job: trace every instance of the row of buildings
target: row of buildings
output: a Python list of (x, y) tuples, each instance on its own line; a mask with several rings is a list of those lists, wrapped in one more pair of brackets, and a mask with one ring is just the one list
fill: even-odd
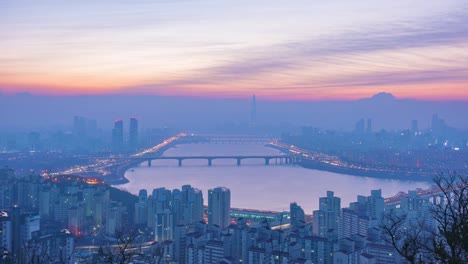
[[(96, 236), (112, 235), (127, 225), (133, 225), (133, 221), (128, 221), (132, 216), (127, 212), (133, 212), (133, 208), (128, 208), (124, 202), (126, 198), (131, 197), (136, 198), (126, 192), (113, 192), (111, 187), (96, 180), (69, 176), (42, 177), (37, 175), (32, 175), (21, 177), (16, 175), (13, 169), (3, 168), (0, 172), (0, 233), (2, 237), (0, 245), (3, 250), (3, 255), (11, 259), (11, 263), (74, 263), (75, 245), (75, 239)], [(119, 198), (122, 194), (127, 196)], [(128, 202), (133, 205), (133, 200)]]
[[(140, 192), (140, 199), (135, 209), (141, 211), (135, 215), (139, 224), (146, 224), (154, 228), (156, 245), (168, 263), (400, 263), (404, 262), (386, 238), (382, 228), (385, 223), (385, 212), (394, 212), (399, 215), (408, 215), (402, 225), (410, 226), (410, 222), (424, 219), (428, 227), (434, 227), (435, 223), (429, 214), (431, 206), (429, 198), (419, 198), (413, 190), (397, 204), (386, 204), (380, 190), (373, 190), (369, 196), (357, 196), (357, 200), (345, 208), (341, 208), (341, 199), (328, 190), (326, 197), (319, 198), (319, 209), (312, 212), (312, 221), (307, 221), (307, 215), (297, 203), (290, 203), (290, 211), (280, 213), (274, 218), (259, 219), (254, 217), (226, 218), (229, 208), (229, 189), (219, 187), (208, 191), (208, 207), (205, 214), (208, 221), (196, 221), (201, 218), (202, 196), (200, 191), (188, 185), (179, 190), (170, 191), (163, 188), (154, 190), (152, 195), (147, 198), (145, 189)], [(198, 212), (195, 217), (189, 212)]]
[[(166, 263), (401, 263), (402, 259), (387, 241), (382, 229), (387, 211), (406, 216), (403, 226), (411, 227), (411, 222), (423, 220), (428, 227), (434, 227), (435, 223), (430, 215), (431, 205), (429, 198), (422, 198), (411, 192), (398, 203), (386, 204), (380, 190), (372, 190), (369, 196), (357, 196), (357, 200), (343, 209), (341, 199), (329, 191), (319, 199), (319, 208), (307, 215), (299, 204), (291, 203), (289, 211), (275, 214), (258, 213), (245, 211), (241, 214), (236, 210), (231, 210), (231, 194), (228, 188), (218, 187), (208, 191), (207, 207), (201, 190), (185, 184), (181, 189), (170, 190), (163, 188), (154, 189), (150, 194), (145, 190), (140, 191), (138, 197), (111, 187), (95, 180), (69, 176), (57, 176), (46, 178), (38, 176), (17, 177), (12, 169), (0, 169), (0, 223), (1, 245), (4, 256), (17, 260), (21, 255), (23, 260), (12, 263), (26, 263), (32, 259), (46, 256), (49, 262), (72, 263), (79, 260), (75, 256), (75, 238), (80, 237), (81, 245), (117, 243), (107, 240), (118, 234), (138, 230), (140, 243), (153, 243), (149, 248), (131, 251), (134, 263), (146, 263), (148, 259), (163, 258)], [(98, 251), (89, 251), (89, 255), (99, 255)]]
[(135, 206), (135, 225), (147, 228), (154, 231), (154, 240), (159, 241), (170, 240), (174, 239), (175, 229), (178, 225), (186, 225), (207, 220), (209, 227), (226, 228), (230, 223), (230, 190), (223, 187), (217, 187), (208, 191), (208, 210), (205, 212), (203, 196), (201, 191), (189, 185), (185, 185), (180, 189), (170, 190), (163, 188), (154, 189), (151, 195), (148, 198), (146, 189), (139, 192), (139, 199)]

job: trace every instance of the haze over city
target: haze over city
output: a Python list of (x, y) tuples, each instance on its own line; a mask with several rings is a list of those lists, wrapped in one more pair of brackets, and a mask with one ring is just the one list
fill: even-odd
[(468, 263), (468, 120), (464, 113), (468, 113), (468, 6), (464, 0), (305, 1), (223, 0), (90, 1), (27, 0), (23, 1), (0, 1), (0, 233), (1, 263), (175, 263), (320, 264), (423, 263)]

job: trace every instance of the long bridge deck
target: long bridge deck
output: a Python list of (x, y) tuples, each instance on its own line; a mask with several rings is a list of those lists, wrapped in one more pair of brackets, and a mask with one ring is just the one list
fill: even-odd
[(281, 163), (288, 164), (292, 163), (296, 161), (296, 157), (289, 155), (228, 155), (224, 156), (220, 155), (210, 155), (206, 156), (154, 156), (134, 157), (131, 159), (136, 160), (148, 161), (148, 166), (151, 166), (151, 160), (178, 160), (178, 166), (182, 166), (183, 160), (203, 159), (208, 161), (208, 166), (212, 166), (212, 161), (216, 159), (233, 159), (237, 161), (237, 165), (240, 166), (242, 160), (247, 159), (265, 159), (265, 165), (269, 165), (271, 160), (275, 159), (279, 159)]

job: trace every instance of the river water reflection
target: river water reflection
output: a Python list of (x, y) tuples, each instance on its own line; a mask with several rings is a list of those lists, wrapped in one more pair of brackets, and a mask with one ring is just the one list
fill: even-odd
[[(349, 203), (355, 201), (357, 195), (370, 195), (370, 190), (381, 189), (384, 197), (392, 196), (401, 191), (406, 191), (417, 188), (426, 188), (430, 187), (430, 182), (422, 182), (361, 177), (307, 169), (297, 166), (275, 164), (274, 159), (269, 166), (265, 166), (263, 159), (242, 160), (242, 166), (236, 166), (236, 160), (214, 160), (211, 167), (207, 166), (207, 160), (183, 160), (183, 167), (178, 167), (177, 160), (152, 160), (152, 167), (148, 167), (146, 162), (135, 168), (126, 172), (125, 176), (129, 181), (129, 183), (117, 186), (137, 195), (140, 189), (147, 189), (149, 194), (154, 188), (165, 187), (169, 189), (179, 188), (186, 183), (202, 190), (205, 203), (207, 203), (207, 190), (214, 187), (223, 186), (231, 189), (231, 203), (232, 207), (280, 211), (289, 210), (289, 202), (297, 202), (308, 214), (318, 208), (318, 198), (325, 196), (327, 190), (334, 191), (336, 196), (341, 197), (341, 207), (347, 207)], [(277, 150), (254, 144), (186, 144), (177, 146), (166, 151), (164, 156), (242, 155), (272, 155), (281, 154)]]

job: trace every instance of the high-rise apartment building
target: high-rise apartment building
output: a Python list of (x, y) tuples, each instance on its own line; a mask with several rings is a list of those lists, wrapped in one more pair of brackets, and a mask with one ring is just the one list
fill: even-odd
[(295, 202), (290, 204), (290, 222), (293, 230), (305, 223), (305, 214), (303, 209), (298, 205)]
[(174, 225), (184, 224), (185, 225), (193, 223), (199, 221), (203, 220), (203, 198), (201, 190), (194, 188), (189, 185), (184, 185), (181, 190), (175, 189), (172, 193), (172, 210), (174, 213)]
[(146, 225), (147, 223), (148, 202), (147, 191), (143, 189), (139, 191), (139, 199), (138, 201), (135, 205), (135, 224), (140, 225)]
[(319, 198), (319, 210), (313, 211), (313, 224), (314, 234), (331, 239), (336, 239), (338, 232), (338, 223), (340, 215), (341, 207), (341, 200), (339, 197), (335, 197), (333, 191), (327, 191), (327, 196)]
[(0, 211), (0, 245), (3, 250), (8, 252), (12, 252), (12, 240), (13, 236), (12, 221), (11, 217), (8, 212), (4, 211)]
[(230, 189), (223, 187), (217, 187), (208, 191), (208, 223), (211, 228), (216, 225), (222, 228), (226, 228), (230, 223)]
[(148, 226), (153, 227), (154, 229), (155, 240), (160, 241), (173, 239), (173, 227), (174, 229), (173, 213), (171, 210), (171, 197), (172, 199), (171, 191), (164, 188), (159, 188), (153, 190), (151, 198), (148, 205)]

